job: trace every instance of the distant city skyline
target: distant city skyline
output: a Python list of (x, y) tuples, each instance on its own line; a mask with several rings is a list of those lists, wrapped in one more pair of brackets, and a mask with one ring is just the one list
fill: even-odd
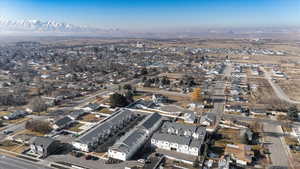
[(91, 27), (108, 28), (117, 28), (129, 30), (150, 30), (195, 28), (200, 27), (204, 28), (221, 27), (261, 27), (284, 26), (300, 26), (300, 1), (274, 0), (253, 0), (249, 1), (241, 0), (138, 0), (112, 0), (108, 1), (90, 0), (83, 1), (77, 0), (0, 0), (0, 17), (11, 20), (37, 19), (38, 20), (52, 20), (69, 23), (77, 25), (83, 25)]

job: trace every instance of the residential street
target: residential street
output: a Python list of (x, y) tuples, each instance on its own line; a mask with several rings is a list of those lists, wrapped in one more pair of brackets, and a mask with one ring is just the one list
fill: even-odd
[(32, 163), (28, 162), (29, 161), (24, 161), (20, 159), (10, 157), (2, 155), (0, 157), (0, 169), (50, 169), (50, 167), (47, 167)]
[(280, 126), (268, 123), (264, 123), (264, 131), (266, 136), (265, 139), (266, 142), (270, 142), (272, 143), (268, 145), (270, 153), (272, 153), (270, 155), (272, 163), (272, 166), (280, 166), (289, 167), (290, 165), (289, 160), (288, 153), (283, 142), (282, 141), (283, 137), (282, 135), (283, 133)]
[[(225, 99), (226, 99), (224, 94), (225, 86), (225, 81), (217, 81), (215, 85), (214, 86), (213, 95), (214, 95), (212, 99), (213, 99), (214, 103), (214, 108), (212, 112), (213, 113), (215, 113), (220, 116), (223, 114), (224, 110)], [(223, 73), (224, 77), (229, 77), (231, 76), (232, 66), (230, 65), (226, 65), (226, 66)]]

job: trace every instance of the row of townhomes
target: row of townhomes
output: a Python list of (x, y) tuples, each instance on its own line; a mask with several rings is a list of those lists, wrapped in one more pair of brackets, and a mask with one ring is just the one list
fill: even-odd
[(159, 128), (162, 122), (162, 116), (157, 113), (152, 113), (154, 114), (149, 115), (143, 120), (133, 129), (131, 130), (118, 140), (113, 146), (109, 148), (108, 152), (108, 156), (114, 159), (125, 161), (131, 158), (137, 151), (139, 149), (144, 146), (144, 145), (148, 140), (149, 138), (153, 133), (155, 131)]
[(76, 149), (87, 152), (93, 151), (98, 145), (102, 143), (109, 137), (113, 135), (119, 130), (120, 130), (127, 126), (128, 122), (132, 121), (133, 119), (137, 118), (136, 114), (135, 113), (131, 111), (126, 109), (122, 109), (122, 110), (116, 112), (100, 123), (89, 131), (82, 135), (77, 139), (73, 142), (73, 145)]
[(206, 130), (204, 127), (192, 126), (178, 123), (170, 122), (165, 122), (159, 131), (154, 134), (151, 139), (151, 145), (155, 148), (174, 151), (190, 155), (196, 156), (200, 155), (202, 145), (206, 136)]

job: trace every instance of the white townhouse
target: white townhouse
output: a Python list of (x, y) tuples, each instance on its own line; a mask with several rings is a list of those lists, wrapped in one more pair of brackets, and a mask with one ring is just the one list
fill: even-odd
[(136, 118), (136, 117), (135, 113), (129, 110), (125, 109), (121, 109), (121, 110), (116, 112), (103, 121), (98, 125), (82, 135), (72, 143), (73, 147), (76, 149), (87, 152), (93, 151), (97, 146), (103, 143), (109, 137), (116, 134), (117, 132), (125, 127), (129, 124), (129, 122)]
[(157, 113), (152, 113), (154, 114), (149, 115), (143, 120), (134, 128), (127, 133), (116, 142), (113, 146), (109, 148), (108, 152), (108, 156), (111, 158), (123, 161), (129, 160), (148, 140), (153, 133), (155, 131), (159, 128), (162, 122), (162, 116)]
[(204, 127), (191, 126), (177, 123), (169, 122), (165, 122), (162, 127), (160, 131), (154, 133), (151, 139), (151, 145), (152, 147), (171, 151), (175, 151), (177, 152), (186, 154), (196, 156), (200, 155), (201, 151), (201, 148), (204, 141), (206, 135), (206, 131)]

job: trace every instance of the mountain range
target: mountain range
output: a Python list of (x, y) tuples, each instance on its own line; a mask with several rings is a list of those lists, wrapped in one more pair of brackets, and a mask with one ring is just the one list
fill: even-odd
[(0, 35), (9, 36), (17, 36), (21, 35), (30, 36), (90, 36), (113, 37), (126, 37), (159, 38), (189, 38), (193, 37), (202, 38), (287, 38), (300, 39), (300, 28), (282, 27), (241, 28), (213, 28), (208, 29), (202, 28), (194, 28), (184, 29), (176, 28), (165, 30), (138, 31), (128, 31), (117, 29), (104, 29), (85, 26), (81, 26), (65, 23), (54, 21), (28, 20), (17, 20), (19, 21), (5, 19), (0, 17)]
[(48, 34), (50, 35), (55, 33), (58, 34), (64, 34), (68, 35), (73, 34), (99, 34), (108, 33), (108, 34), (120, 32), (119, 31), (118, 29), (105, 29), (95, 28), (84, 26), (79, 26), (67, 23), (60, 22), (54, 21), (29, 20), (13, 20), (1, 19), (0, 17), (0, 33), (5, 34), (3, 33), (9, 34), (13, 33), (22, 34)]

